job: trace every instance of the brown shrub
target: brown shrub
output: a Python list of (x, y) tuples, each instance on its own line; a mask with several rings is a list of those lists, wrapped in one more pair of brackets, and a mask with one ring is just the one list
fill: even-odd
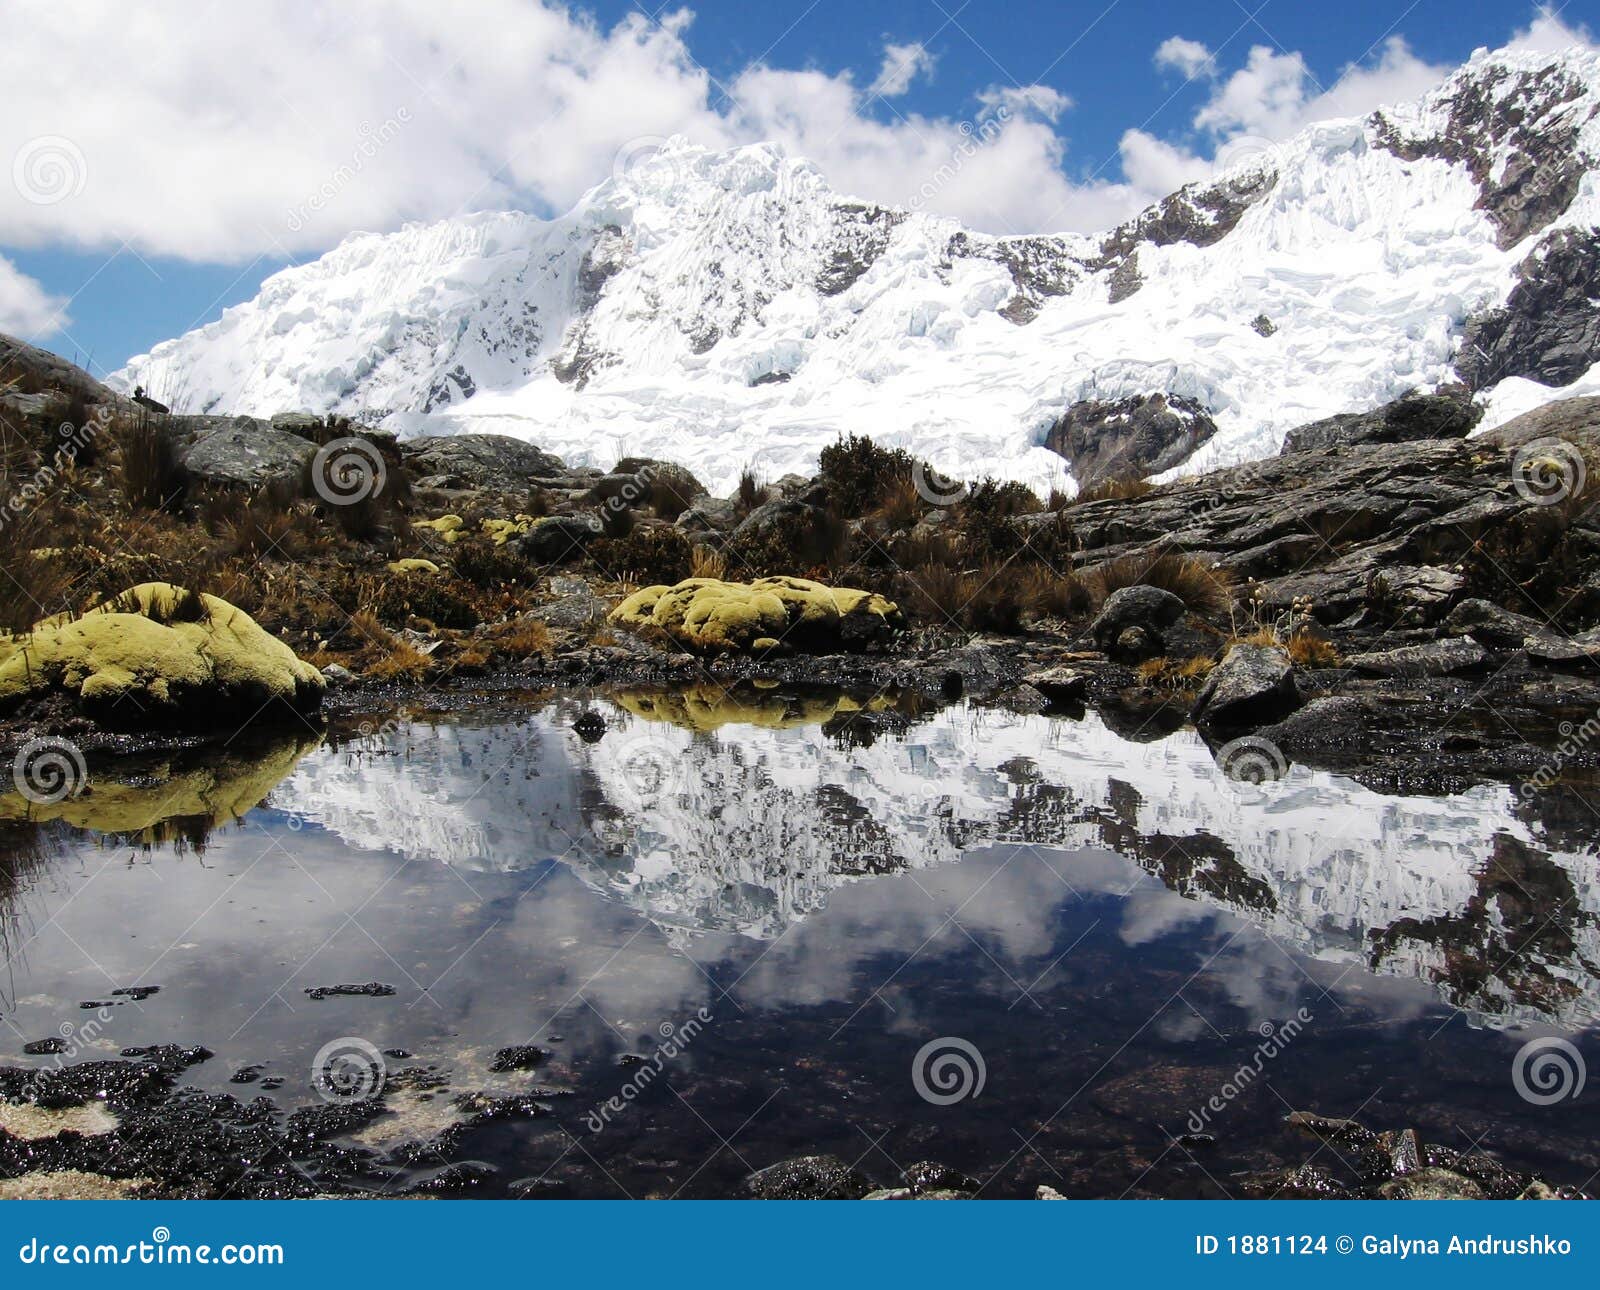
[(589, 553), (600, 568), (619, 581), (638, 581), (643, 584), (674, 583), (688, 576), (693, 562), (693, 548), (681, 531), (670, 527), (637, 528), (625, 537), (600, 539), (590, 544)]
[(116, 418), (109, 434), (115, 451), (117, 480), (124, 499), (133, 510), (174, 510), (185, 499), (186, 483), (166, 418), (141, 406), (135, 411)]
[(1082, 489), (1072, 500), (1072, 504), (1083, 504), (1104, 500), (1122, 500), (1140, 497), (1152, 492), (1157, 487), (1146, 478), (1132, 476), (1124, 476), (1101, 480)]

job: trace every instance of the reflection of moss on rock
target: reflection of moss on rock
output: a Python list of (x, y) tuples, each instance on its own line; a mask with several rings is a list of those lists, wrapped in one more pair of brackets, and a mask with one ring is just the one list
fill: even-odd
[(648, 586), (628, 597), (611, 613), (611, 622), (636, 630), (657, 628), (689, 648), (713, 652), (774, 649), (781, 644), (811, 649), (828, 649), (880, 639), (900, 625), (901, 616), (895, 604), (872, 592), (850, 588), (834, 588), (803, 578), (773, 577), (746, 584), (709, 579), (687, 579), (672, 586)]
[(883, 711), (894, 705), (891, 697), (879, 694), (864, 702), (844, 694), (784, 695), (753, 686), (725, 689), (710, 683), (666, 692), (644, 692), (618, 695), (615, 700), (628, 711), (647, 721), (663, 722), (706, 733), (732, 724), (781, 729), (821, 725), (839, 716), (865, 711)]
[(209, 750), (196, 765), (165, 761), (155, 765), (140, 761), (137, 776), (118, 781), (93, 772), (81, 792), (54, 803), (34, 803), (17, 792), (0, 794), (0, 821), (63, 822), (75, 828), (127, 837), (143, 843), (164, 842), (178, 836), (192, 837), (198, 824), (201, 831), (235, 822), (261, 803), (319, 741), (313, 739), (287, 739), (247, 754)]
[(432, 561), (424, 558), (404, 558), (387, 563), (387, 569), (391, 572), (401, 574), (421, 573), (426, 574), (436, 574), (440, 572), (439, 566)]
[(281, 704), (300, 712), (316, 710), (326, 685), (320, 673), (238, 608), (215, 596), (192, 593), (166, 583), (143, 583), (73, 619), (60, 614), (35, 625), (30, 633), (0, 642), (0, 709), (14, 708), (27, 699), (55, 691), (66, 692), (88, 715), (157, 718), (180, 714), (203, 721), (227, 720)]

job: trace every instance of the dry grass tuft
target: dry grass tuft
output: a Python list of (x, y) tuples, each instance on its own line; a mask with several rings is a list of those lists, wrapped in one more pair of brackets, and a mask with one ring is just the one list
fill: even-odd
[(1120, 557), (1099, 567), (1092, 576), (1099, 601), (1125, 587), (1140, 585), (1156, 586), (1181, 598), (1192, 612), (1203, 615), (1219, 615), (1229, 610), (1234, 598), (1234, 581), (1227, 572), (1206, 566), (1191, 557), (1173, 553), (1164, 553), (1156, 556), (1138, 555)]

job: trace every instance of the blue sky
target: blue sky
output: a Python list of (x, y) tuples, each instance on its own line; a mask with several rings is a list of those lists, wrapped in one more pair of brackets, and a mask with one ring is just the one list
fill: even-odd
[[(959, 123), (1011, 107), (1008, 145), (930, 206), (996, 232), (1100, 228), (1205, 169), (1232, 138), (1279, 137), (1318, 115), (1339, 115), (1417, 92), (1482, 45), (1580, 39), (1600, 5), (1572, 3), (1549, 11), (1488, 0), (1348, 0), (1334, 7), (1279, 0), (1181, 4), (1172, 1), (895, 0), (891, 3), (704, 4), (654, 9), (607, 0), (568, 11), (508, 0), (448, 6), (449, 27), (417, 0), (382, 0), (391, 20), (354, 27), (337, 7), (269, 0), (231, 37), (216, 37), (191, 6), (151, 0), (136, 33), (69, 13), (81, 0), (61, 0), (59, 18), (37, 8), (0, 62), (10, 101), (0, 140), (18, 188), (24, 160), (62, 159), (66, 174), (41, 170), (47, 201), (0, 197), (0, 322), (102, 371), (251, 297), (274, 269), (313, 257), (348, 232), (509, 203), (552, 214), (609, 173), (610, 159), (631, 140), (680, 131), (716, 147), (769, 135), (813, 156), (841, 189), (900, 204)], [(287, 216), (378, 122), (405, 121), (363, 172), (306, 221)]]

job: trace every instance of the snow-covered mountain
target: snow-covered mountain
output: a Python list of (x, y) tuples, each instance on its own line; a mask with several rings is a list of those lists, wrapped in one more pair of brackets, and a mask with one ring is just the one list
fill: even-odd
[(1258, 792), (1229, 780), (1192, 729), (1144, 744), (1124, 741), (1092, 713), (1077, 722), (953, 707), (866, 747), (841, 747), (817, 725), (752, 724), (748, 710), (722, 729), (697, 731), (608, 709), (606, 736), (591, 746), (571, 730), (577, 706), (504, 725), (411, 725), (305, 759), (272, 795), (272, 804), (355, 845), (477, 870), (514, 871), (557, 858), (595, 889), (634, 908), (677, 943), (711, 930), (769, 940), (826, 907), (830, 893), (846, 883), (955, 863), (971, 849), (992, 845), (1117, 852), (1187, 899), (1237, 915), (1300, 952), (1356, 970), (1428, 982), (1444, 999), (1490, 1025), (1540, 1021), (1579, 1029), (1600, 1023), (1600, 883), (1592, 851), (1572, 848), (1526, 818), (1511, 788), (1485, 785), (1446, 798), (1381, 794), (1340, 776), (1298, 767)]
[(835, 193), (814, 166), (766, 144), (715, 154), (679, 140), (600, 184), (563, 217), (479, 213), (385, 235), (357, 234), (318, 261), (273, 275), (255, 299), (129, 363), (113, 383), (143, 385), (181, 411), (263, 414), (299, 409), (379, 417), (406, 433), (503, 432), (526, 438), (577, 463), (605, 464), (630, 453), (678, 459), (724, 492), (747, 463), (769, 476), (812, 468), (817, 451), (844, 431), (910, 447), (953, 475), (992, 473), (1044, 483), (1060, 477), (1064, 461), (1043, 445), (1068, 409), (1153, 394), (1176, 397), (1203, 443), (1178, 470), (1199, 469), (1274, 453), (1289, 427), (1467, 376), (1489, 399), (1491, 425), (1542, 400), (1600, 387), (1600, 341), (1591, 318), (1600, 235), (1600, 56), (1576, 49), (1560, 55), (1482, 51), (1422, 101), (1312, 127), (1283, 144), (1231, 150), (1241, 160), (1208, 184), (1188, 187), (1107, 235), (983, 236), (936, 215), (880, 207)]

